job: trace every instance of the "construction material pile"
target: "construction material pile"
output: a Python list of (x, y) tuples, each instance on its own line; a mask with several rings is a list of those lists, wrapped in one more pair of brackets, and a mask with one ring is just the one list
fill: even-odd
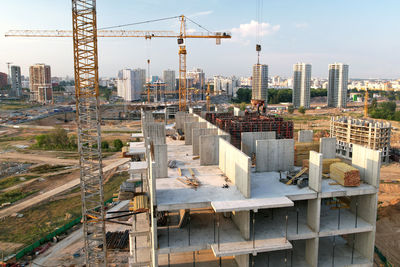
[(330, 165), (330, 178), (336, 181), (340, 184), (344, 186), (359, 186), (360, 184), (360, 174), (358, 169), (345, 163), (340, 162), (338, 163), (334, 163)]
[[(341, 159), (337, 158), (333, 158), (335, 159), (323, 159), (323, 166), (322, 173), (327, 174), (330, 172), (330, 168), (331, 164), (339, 162), (341, 162)], [(303, 160), (302, 168), (309, 168), (309, 161), (310, 160), (307, 159)]]
[(255, 113), (247, 113), (243, 116), (234, 116), (230, 113), (206, 113), (205, 119), (231, 135), (231, 144), (240, 149), (241, 143), (241, 132), (258, 132), (275, 131), (277, 139), (283, 139), (281, 138), (289, 139), (293, 138), (293, 121), (285, 121), (282, 117), (274, 116), (262, 116)]
[(107, 249), (128, 249), (129, 241), (129, 230), (125, 230), (124, 232), (108, 232), (106, 233), (106, 237)]
[(310, 151), (314, 151), (318, 152), (319, 150), (319, 143), (317, 142), (297, 142), (299, 143), (295, 143), (295, 152), (294, 165), (297, 166), (301, 166), (303, 165), (303, 161), (307, 159), (308, 161), (309, 157)]

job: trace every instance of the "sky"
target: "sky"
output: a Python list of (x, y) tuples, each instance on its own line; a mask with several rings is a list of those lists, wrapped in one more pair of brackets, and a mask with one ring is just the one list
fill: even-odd
[[(260, 59), (261, 63), (269, 65), (269, 76), (279, 75), (285, 77), (292, 77), (292, 65), (297, 62), (312, 63), (312, 77), (326, 78), (328, 74), (328, 64), (338, 62), (349, 64), (349, 78), (400, 78), (400, 45), (399, 22), (400, 0), (263, 0), (260, 19), (262, 52)], [(187, 69), (202, 68), (208, 78), (214, 75), (237, 76), (250, 76), (252, 67), (257, 61), (257, 55), (255, 50), (257, 18), (257, 0), (97, 0), (97, 18), (98, 28), (161, 18), (184, 15), (211, 31), (228, 31), (232, 33), (232, 40), (222, 40), (222, 45), (216, 45), (214, 39), (187, 39)], [(51, 65), (53, 76), (73, 76), (73, 61), (72, 38), (5, 38), (4, 34), (9, 30), (36, 30), (45, 29), (72, 30), (71, 0), (2, 0), (0, 22), (0, 72), (7, 72), (6, 61), (21, 66), (23, 76), (28, 74), (29, 66), (39, 62)], [(100, 38), (98, 43), (99, 55), (99, 71), (101, 77), (114, 77), (119, 70), (125, 68), (147, 68), (147, 58), (151, 60), (150, 75), (161, 75), (163, 69), (178, 69), (178, 46), (175, 39), (154, 38), (150, 41), (139, 38)], [(123, 28), (133, 30), (166, 30), (179, 31), (179, 23), (178, 19), (164, 21)], [(189, 30), (204, 31), (188, 21), (187, 26)]]

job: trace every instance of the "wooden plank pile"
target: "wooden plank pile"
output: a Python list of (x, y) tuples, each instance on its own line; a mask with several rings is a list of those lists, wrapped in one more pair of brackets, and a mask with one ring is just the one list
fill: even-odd
[(340, 184), (344, 186), (359, 186), (360, 184), (360, 174), (358, 169), (345, 163), (340, 162), (338, 163), (334, 163), (330, 165), (330, 178), (336, 181)]
[[(330, 165), (334, 163), (341, 162), (341, 159), (337, 158), (333, 159), (323, 159), (323, 166), (322, 173), (326, 173), (326, 174), (330, 173)], [(303, 160), (302, 168), (309, 168), (309, 161), (310, 160), (307, 159)]]
[(295, 152), (294, 165), (297, 166), (302, 166), (303, 162), (303, 160), (308, 159), (309, 159), (309, 155), (310, 151), (319, 151), (319, 142), (299, 142), (295, 143)]

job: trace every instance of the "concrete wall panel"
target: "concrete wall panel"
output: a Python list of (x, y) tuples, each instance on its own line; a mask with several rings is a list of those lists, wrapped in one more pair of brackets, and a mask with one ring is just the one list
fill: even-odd
[(309, 162), (309, 187), (317, 192), (321, 192), (322, 176), (323, 161), (323, 157), (321, 153), (318, 153), (314, 151), (310, 151)]
[(370, 149), (359, 145), (353, 144), (353, 148), (352, 165), (358, 169), (359, 169), (361, 178), (363, 181), (379, 189), (380, 170), (381, 166), (381, 151)]
[(191, 145), (192, 143), (192, 130), (198, 128), (205, 128), (207, 127), (207, 123), (205, 122), (185, 122), (184, 125), (185, 141), (185, 145)]
[(199, 137), (203, 135), (217, 135), (217, 129), (203, 128), (196, 128), (192, 130), (192, 152), (194, 156), (195, 156), (199, 155), (200, 151), (200, 139)]
[(155, 170), (155, 174), (156, 178), (164, 178), (168, 177), (168, 161), (167, 146), (166, 144), (160, 145), (154, 145), (154, 154)]
[(246, 155), (250, 156), (254, 153), (256, 153), (256, 140), (261, 140), (276, 139), (276, 132), (272, 131), (270, 132), (242, 132), (241, 135), (241, 149)]
[(256, 171), (259, 172), (284, 171), (292, 170), (294, 165), (294, 139), (279, 139), (277, 140), (256, 140)]
[(312, 142), (313, 140), (313, 130), (300, 130), (298, 133), (298, 142)]
[(336, 158), (336, 137), (330, 138), (323, 137), (325, 138), (320, 138), (320, 150), (319, 152), (323, 155), (323, 159), (329, 159)]
[(203, 135), (201, 136), (200, 137), (200, 153), (199, 151), (200, 157), (200, 164), (201, 166), (210, 165), (218, 165), (219, 163), (219, 138), (222, 138), (228, 141), (229, 136), (209, 135)]
[(240, 192), (247, 198), (251, 197), (251, 182), (250, 178), (251, 166), (251, 159), (245, 154), (232, 145), (227, 141), (221, 138), (219, 141), (219, 167), (225, 174), (237, 187)]
[(149, 144), (149, 138), (148, 140), (149, 137), (151, 142), (152, 140), (154, 144), (165, 144), (166, 142), (166, 138), (165, 127), (164, 123), (145, 123), (143, 127), (145, 130), (146, 135), (145, 136), (145, 140), (146, 144)]

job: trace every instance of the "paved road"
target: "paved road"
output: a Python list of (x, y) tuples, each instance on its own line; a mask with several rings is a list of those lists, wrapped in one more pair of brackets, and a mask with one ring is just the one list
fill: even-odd
[[(29, 207), (37, 204), (51, 197), (67, 190), (80, 184), (80, 178), (77, 178), (61, 186), (43, 193), (37, 196), (30, 198), (25, 201), (21, 202), (17, 204), (4, 209), (0, 210), (0, 219), (9, 216)], [(127, 158), (123, 158), (112, 162), (103, 168), (103, 172), (106, 172), (123, 164), (130, 160)]]

